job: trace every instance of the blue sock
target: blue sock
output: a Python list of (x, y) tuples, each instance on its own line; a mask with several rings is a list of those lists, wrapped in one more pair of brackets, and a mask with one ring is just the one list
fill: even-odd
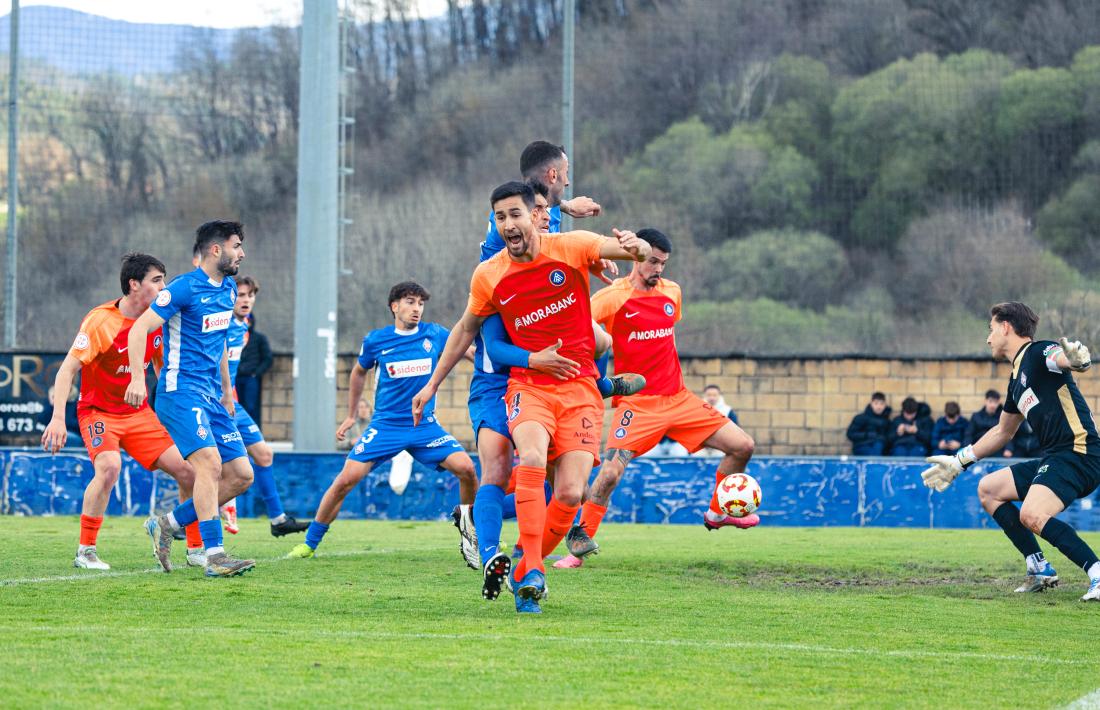
[(177, 524), (182, 528), (195, 522), (199, 519), (192, 498), (178, 505), (172, 512)]
[[(516, 517), (515, 494), (509, 494), (504, 498), (502, 503), (503, 519), (513, 519)], [(552, 488), (549, 481), (544, 481), (544, 496), (548, 505), (552, 497)], [(475, 528), (476, 530), (476, 521)]]
[(277, 489), (273, 470), (273, 466), (258, 466), (254, 467), (254, 481), (260, 492), (265, 504), (268, 517), (273, 519), (283, 515), (284, 511)]
[(609, 362), (610, 350), (608, 350), (595, 361), (599, 372), (599, 376), (596, 381), (597, 386), (602, 396), (605, 398), (611, 395), (613, 386), (611, 380), (607, 376), (607, 370)]
[(330, 525), (322, 523), (315, 520), (311, 522), (306, 534), (305, 543), (312, 549), (316, 549), (329, 529)]
[(202, 539), (204, 547), (208, 550), (212, 548), (221, 548), (223, 545), (223, 537), (222, 524), (219, 518), (199, 522), (199, 529)]
[(479, 543), (481, 561), (483, 565), (498, 552), (503, 516), (503, 503), (505, 498), (504, 489), (497, 485), (487, 484), (479, 487), (475, 499), (473, 510), (474, 523)]

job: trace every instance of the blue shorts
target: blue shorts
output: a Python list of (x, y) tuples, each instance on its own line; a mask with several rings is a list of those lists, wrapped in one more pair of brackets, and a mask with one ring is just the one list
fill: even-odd
[(504, 401), (504, 394), (508, 391), (506, 386), (498, 392), (485, 389), (479, 392), (470, 391), (470, 400), (465, 403), (470, 410), (470, 420), (474, 428), (474, 443), (477, 444), (477, 433), (484, 427), (492, 430), (507, 439), (511, 440), (511, 435), (508, 431), (508, 408)]
[(243, 443), (246, 448), (264, 441), (264, 437), (260, 429), (251, 416), (240, 403), (236, 403), (235, 412), (235, 425), (241, 435)]
[(453, 453), (465, 452), (463, 448), (454, 437), (444, 430), (434, 417), (426, 417), (419, 426), (413, 427), (402, 424), (372, 421), (353, 447), (348, 456), (350, 460), (377, 465), (388, 461), (403, 450), (407, 451), (420, 463), (442, 469), (441, 463)]
[(170, 435), (185, 458), (199, 449), (216, 447), (223, 463), (246, 456), (246, 452), (241, 434), (221, 402), (209, 396), (178, 391), (170, 393), (159, 392), (155, 400), (155, 410), (158, 418)]

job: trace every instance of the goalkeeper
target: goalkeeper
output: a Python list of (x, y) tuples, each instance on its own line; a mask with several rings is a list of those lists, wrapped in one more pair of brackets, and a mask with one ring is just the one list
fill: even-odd
[[(1087, 573), (1091, 584), (1081, 601), (1100, 601), (1100, 559), (1071, 526), (1055, 517), (1075, 500), (1090, 495), (1100, 483), (1100, 442), (1091, 413), (1070, 372), (1083, 372), (1091, 365), (1088, 348), (1078, 342), (1033, 340), (1039, 318), (1029, 307), (1015, 301), (992, 306), (988, 342), (994, 359), (1007, 359), (1012, 365), (1006, 401), (998, 424), (972, 445), (964, 447), (954, 456), (933, 456), (926, 460), (934, 465), (922, 472), (925, 485), (942, 493), (962, 470), (984, 457), (1003, 450), (1026, 417), (1039, 439), (1044, 458), (1015, 464), (982, 477), (977, 488), (982, 505), (1026, 559), (1027, 579), (1015, 592), (1038, 592), (1057, 585), (1059, 579), (1052, 565), (1045, 560), (1034, 534), (1041, 536)], [(1012, 501), (1024, 501), (1019, 509)]]

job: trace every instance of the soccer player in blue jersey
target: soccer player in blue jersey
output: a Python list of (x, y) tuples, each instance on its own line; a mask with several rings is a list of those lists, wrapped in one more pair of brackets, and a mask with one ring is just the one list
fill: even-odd
[(224, 551), (218, 505), (248, 489), (254, 476), (242, 439), (233, 421), (234, 406), (229, 378), (226, 337), (238, 291), (232, 277), (244, 258), (242, 224), (221, 220), (204, 223), (197, 229), (195, 247), (202, 256), (198, 269), (176, 277), (132, 326), (128, 341), (131, 381), (124, 398), (132, 406), (139, 406), (147, 395), (142, 364), (148, 333), (164, 324), (164, 366), (157, 386), (156, 414), (197, 474), (192, 498), (167, 515), (153, 516), (145, 524), (153, 541), (154, 553), (165, 572), (171, 571), (170, 552), (174, 532), (197, 520), (206, 553), (205, 575), (213, 577), (235, 576), (254, 568), (254, 561), (233, 558)]
[[(350, 452), (340, 473), (328, 488), (307, 531), (305, 542), (294, 547), (287, 556), (293, 558), (311, 558), (337, 515), (344, 499), (375, 465), (384, 463), (405, 450), (421, 463), (449, 471), (459, 479), (461, 505), (470, 505), (474, 500), (478, 485), (474, 464), (455, 438), (442, 428), (434, 416), (434, 399), (426, 404), (423, 422), (415, 428), (409, 404), (414, 394), (422, 388), (434, 371), (449, 334), (448, 329), (422, 320), (425, 304), (431, 295), (416, 282), (401, 282), (391, 289), (388, 302), (395, 324), (369, 332), (363, 340), (359, 356), (350, 373), (348, 416), (337, 429), (336, 438), (341, 441), (353, 425), (368, 371), (376, 367), (374, 412), (369, 425)], [(476, 541), (473, 530), (463, 527), (460, 549), (465, 559), (476, 558)]]

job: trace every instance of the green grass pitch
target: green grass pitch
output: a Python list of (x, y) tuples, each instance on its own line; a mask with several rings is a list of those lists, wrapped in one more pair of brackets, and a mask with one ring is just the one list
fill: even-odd
[[(997, 531), (760, 528), (706, 533), (702, 527), (607, 525), (600, 530), (601, 553), (579, 570), (549, 571), (550, 594), (540, 618), (517, 618), (510, 594), (490, 603), (480, 598), (480, 576), (460, 563), (455, 529), (448, 523), (337, 521), (314, 560), (278, 559), (300, 538), (271, 539), (264, 520), (242, 520), (242, 534), (227, 540), (231, 550), (260, 560), (256, 570), (243, 578), (209, 580), (185, 566), (168, 575), (153, 571), (150, 548), (138, 518), (107, 519), (98, 548), (113, 569), (108, 575), (70, 568), (79, 526), (75, 518), (0, 517), (0, 521), (0, 649), (0, 703), (5, 707), (48, 706), (399, 707), (931, 707), (1058, 707), (1100, 687), (1099, 606), (1080, 603), (1086, 577), (1058, 554), (1047, 552), (1064, 579), (1061, 588), (1039, 595), (1013, 595), (1022, 564), (1006, 539)], [(515, 525), (505, 527), (505, 539), (514, 540)], [(182, 565), (182, 542), (172, 557)]]

